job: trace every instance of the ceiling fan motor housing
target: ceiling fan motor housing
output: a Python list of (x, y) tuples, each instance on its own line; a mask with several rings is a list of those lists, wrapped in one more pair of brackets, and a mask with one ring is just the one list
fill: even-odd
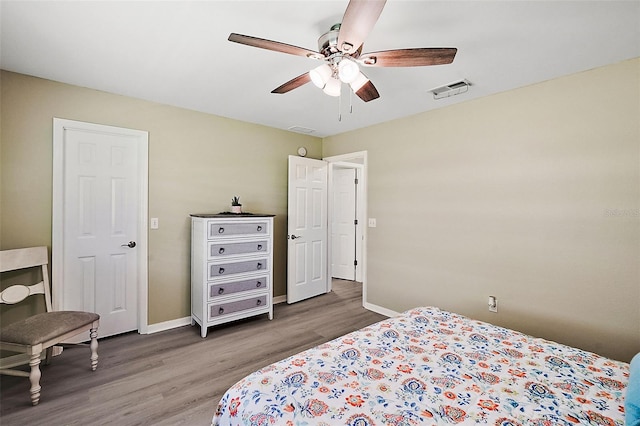
[[(318, 42), (318, 51), (322, 54), (327, 58), (329, 58), (333, 55), (340, 53), (344, 55), (348, 55), (341, 52), (341, 51), (338, 47), (338, 38), (341, 26), (341, 24), (337, 23), (332, 26), (328, 32), (319, 37)], [(362, 50), (362, 46), (361, 46), (354, 52), (347, 54), (352, 57), (353, 58), (357, 58), (360, 54)]]
[(338, 37), (340, 24), (335, 24), (330, 30), (318, 38), (318, 49), (326, 58), (340, 51), (337, 47)]

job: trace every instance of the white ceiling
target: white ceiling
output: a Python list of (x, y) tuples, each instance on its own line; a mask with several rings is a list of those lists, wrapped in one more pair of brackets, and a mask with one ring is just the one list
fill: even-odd
[[(319, 65), (315, 60), (241, 45), (226, 41), (231, 31), (317, 50), (317, 38), (340, 20), (349, 1), (97, 1), (0, 1), (1, 29), (0, 66), (6, 70), (283, 129), (296, 126), (315, 130), (309, 134), (324, 137), (574, 73), (640, 56), (640, 1), (541, 1), (417, 1), (389, 0), (364, 45), (363, 52), (416, 47), (458, 47), (458, 53), (452, 65), (408, 68), (368, 68), (364, 70), (382, 97), (366, 104), (343, 89), (342, 99), (330, 97), (310, 83), (283, 95), (270, 94), (275, 87)], [(465, 78), (473, 84), (467, 93), (436, 101), (428, 90)]]

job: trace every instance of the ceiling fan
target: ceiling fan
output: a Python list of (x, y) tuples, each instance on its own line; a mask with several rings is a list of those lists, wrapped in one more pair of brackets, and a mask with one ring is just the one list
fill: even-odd
[(342, 83), (348, 84), (356, 95), (366, 102), (379, 98), (379, 93), (373, 84), (360, 70), (360, 66), (369, 67), (405, 67), (439, 65), (452, 63), (457, 51), (457, 48), (415, 48), (381, 51), (362, 54), (363, 43), (377, 21), (387, 0), (350, 0), (341, 23), (333, 25), (330, 30), (318, 39), (318, 48), (319, 52), (275, 41), (235, 33), (231, 33), (228, 40), (234, 42), (260, 48), (319, 60), (325, 63), (310, 71), (298, 76), (276, 88), (271, 93), (284, 94), (311, 81), (328, 95), (340, 96)]

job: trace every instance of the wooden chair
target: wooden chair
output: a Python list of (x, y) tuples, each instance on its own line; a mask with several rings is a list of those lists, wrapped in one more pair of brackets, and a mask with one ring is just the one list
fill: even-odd
[[(90, 312), (68, 311), (52, 311), (47, 267), (48, 261), (48, 251), (46, 246), (30, 248), (0, 251), (0, 272), (5, 272), (36, 267), (41, 267), (42, 281), (32, 285), (12, 285), (0, 293), (0, 304), (16, 304), (33, 295), (43, 295), (47, 311), (7, 325), (0, 329), (0, 350), (22, 353), (22, 360), (5, 366), (0, 365), (0, 374), (29, 377), (31, 384), (31, 399), (33, 406), (39, 403), (41, 387), (39, 383), (41, 375), (39, 367), (43, 350), (46, 350), (46, 365), (50, 360), (53, 346), (82, 332), (89, 331), (91, 356), (91, 369), (96, 370), (98, 361), (97, 348), (97, 331), (99, 324), (99, 315)], [(30, 372), (9, 369), (9, 367), (26, 364), (28, 356)]]

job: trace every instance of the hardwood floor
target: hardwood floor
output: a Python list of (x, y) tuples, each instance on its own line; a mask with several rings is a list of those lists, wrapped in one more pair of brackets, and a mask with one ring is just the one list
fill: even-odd
[(150, 335), (131, 333), (100, 340), (98, 370), (90, 372), (89, 347), (69, 347), (48, 366), (42, 366), (42, 394), (39, 406), (31, 407), (29, 395), (29, 379), (0, 375), (0, 421), (2, 425), (209, 425), (217, 403), (226, 389), (251, 372), (281, 359), (386, 318), (361, 307), (361, 284), (347, 281), (333, 280), (333, 292), (291, 305), (285, 303), (274, 305), (274, 319), (270, 322), (266, 315), (210, 328), (207, 338), (201, 339), (198, 326), (188, 326)]

